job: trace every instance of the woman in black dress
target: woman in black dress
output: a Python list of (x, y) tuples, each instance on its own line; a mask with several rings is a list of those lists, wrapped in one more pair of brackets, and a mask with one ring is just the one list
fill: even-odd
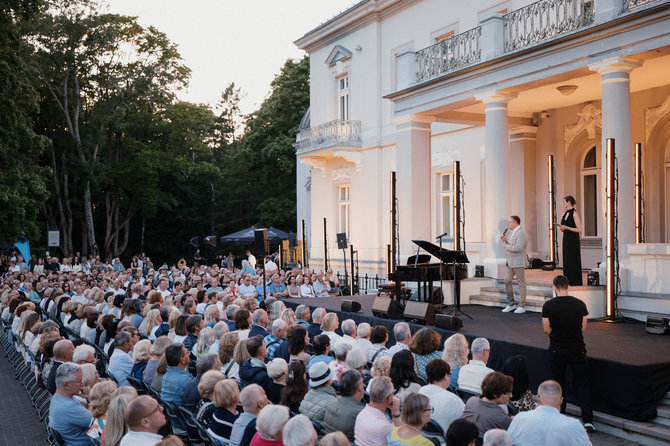
[(563, 258), (563, 273), (568, 279), (570, 286), (582, 286), (582, 274), (580, 244), (580, 234), (582, 230), (581, 220), (575, 208), (576, 202), (573, 196), (565, 196), (563, 204), (565, 210), (559, 227), (563, 234), (562, 250)]

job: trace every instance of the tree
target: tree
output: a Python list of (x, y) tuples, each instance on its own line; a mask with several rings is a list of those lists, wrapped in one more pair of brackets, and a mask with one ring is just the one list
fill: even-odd
[(296, 214), (296, 164), (295, 150), (292, 144), (295, 140), (295, 132), (303, 114), (309, 106), (309, 58), (305, 57), (298, 61), (288, 59), (271, 84), (271, 92), (259, 108), (247, 118), (245, 131), (239, 143), (230, 150), (226, 157), (223, 180), (237, 192), (229, 199), (228, 208), (232, 211), (229, 215), (242, 226), (247, 226), (252, 223), (268, 226), (272, 225), (282, 229), (295, 230)]
[(42, 202), (47, 198), (46, 179), (48, 169), (40, 167), (38, 163), (46, 143), (46, 138), (35, 133), (33, 129), (33, 119), (38, 110), (39, 102), (36, 86), (36, 76), (30, 65), (31, 50), (22, 39), (20, 27), (23, 21), (31, 19), (37, 12), (42, 3), (36, 0), (32, 1), (7, 0), (0, 3), (0, 85), (2, 85), (2, 98), (0, 102), (0, 164), (0, 219), (0, 242), (14, 242), (24, 238), (34, 238), (40, 232), (35, 220)]
[[(65, 124), (64, 129), (70, 141), (70, 146), (54, 145), (51, 153), (54, 185), (60, 222), (70, 227), (65, 234), (71, 237), (72, 215), (69, 193), (69, 174), (75, 174), (82, 191), (82, 209), (88, 243), (94, 255), (99, 252), (94, 221), (94, 195), (97, 191), (101, 154), (108, 149), (107, 160), (111, 163), (119, 162), (121, 148), (116, 137), (123, 132), (124, 115), (130, 111), (164, 106), (174, 98), (174, 92), (185, 85), (190, 72), (182, 63), (175, 45), (153, 27), (142, 28), (134, 18), (96, 12), (97, 2), (86, 0), (55, 0), (49, 14), (43, 16), (34, 35), (35, 46), (38, 52), (37, 68), (43, 81)], [(128, 224), (134, 214), (133, 203), (119, 216), (124, 203), (118, 189), (105, 191), (106, 222), (105, 245), (107, 251), (113, 245), (118, 252), (118, 233), (127, 234)], [(65, 254), (71, 254), (72, 241), (65, 240)], [(69, 165), (58, 166), (61, 159), (69, 159)]]

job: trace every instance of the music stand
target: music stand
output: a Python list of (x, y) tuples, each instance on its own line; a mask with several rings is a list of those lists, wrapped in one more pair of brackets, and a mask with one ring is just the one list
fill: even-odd
[(472, 320), (474, 319), (469, 315), (461, 310), (460, 303), (460, 280), (459, 275), (457, 269), (457, 265), (463, 263), (470, 263), (464, 251), (453, 251), (455, 254), (451, 263), (454, 273), (454, 306), (445, 314), (456, 316), (462, 315), (467, 317)]

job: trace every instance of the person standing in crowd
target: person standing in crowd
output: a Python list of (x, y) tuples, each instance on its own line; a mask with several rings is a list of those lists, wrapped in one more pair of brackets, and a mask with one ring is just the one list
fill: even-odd
[[(503, 246), (506, 251), (506, 274), (504, 279), (505, 289), (507, 296), (507, 306), (501, 311), (506, 312), (514, 311), (516, 314), (525, 313), (526, 299), (526, 285), (525, 276), (527, 240), (525, 232), (520, 226), (521, 222), (520, 217), (513, 215), (508, 218), (507, 228), (501, 237)], [(512, 281), (516, 277), (519, 284), (519, 301), (517, 306), (514, 296), (514, 292)]]
[(569, 285), (568, 280), (564, 275), (554, 277), (553, 286), (556, 296), (543, 304), (542, 315), (543, 330), (550, 337), (549, 352), (549, 365), (553, 377), (560, 385), (563, 391), (563, 400), (561, 406), (561, 413), (565, 413), (566, 401), (566, 372), (568, 365), (571, 369), (574, 383), (576, 388), (581, 409), (581, 417), (587, 431), (591, 432), (595, 430), (593, 423), (593, 416), (589, 388), (586, 350), (583, 335), (587, 325), (588, 311), (584, 302), (568, 294)]
[(580, 217), (575, 208), (576, 202), (573, 196), (568, 195), (564, 198), (563, 205), (565, 212), (562, 217), (559, 228), (563, 234), (562, 244), (563, 266), (563, 275), (566, 276), (571, 286), (582, 286), (583, 282), (582, 277), (581, 257), (580, 246), (580, 235), (582, 231), (582, 225)]

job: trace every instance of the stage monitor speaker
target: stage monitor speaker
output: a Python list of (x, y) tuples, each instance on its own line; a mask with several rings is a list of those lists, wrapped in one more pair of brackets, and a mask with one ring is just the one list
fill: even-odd
[(297, 246), (297, 234), (293, 233), (288, 233), (289, 248), (296, 248)]
[(344, 312), (350, 312), (357, 313), (362, 310), (361, 309), (361, 305), (360, 303), (356, 301), (343, 299), (341, 302), (341, 311)]
[(482, 265), (476, 265), (475, 268), (475, 277), (484, 277), (484, 266)]
[(375, 317), (394, 319), (402, 319), (403, 315), (403, 307), (398, 301), (388, 298), (378, 297), (374, 299), (373, 305), (372, 312)]
[(452, 331), (457, 331), (463, 327), (463, 322), (461, 318), (444, 314), (437, 314), (435, 317), (435, 325), (436, 327)]
[(255, 254), (263, 256), (269, 253), (268, 239), (268, 232), (267, 227), (263, 229), (258, 229), (254, 231), (255, 242), (254, 245)]
[(407, 301), (403, 317), (407, 321), (416, 321), (421, 324), (430, 325), (434, 325), (435, 321), (435, 308), (432, 304), (425, 302)]
[(587, 277), (587, 285), (590, 286), (599, 286), (600, 284), (599, 272), (597, 271), (589, 271)]
[(648, 333), (655, 334), (664, 335), (668, 334), (668, 326), (669, 322), (668, 318), (664, 318), (651, 316), (647, 316), (646, 323), (646, 332)]
[(337, 233), (336, 236), (337, 241), (338, 249), (347, 249), (347, 244), (346, 233)]

